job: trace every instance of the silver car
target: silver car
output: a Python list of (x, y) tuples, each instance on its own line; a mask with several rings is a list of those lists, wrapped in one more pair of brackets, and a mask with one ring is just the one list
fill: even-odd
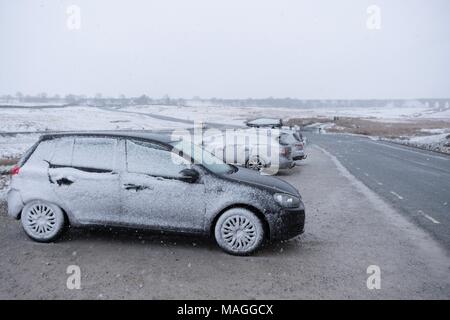
[(34, 240), (47, 243), (57, 238), (68, 224), (76, 227), (96, 225), (107, 226), (123, 226), (208, 235), (214, 238), (219, 246), (227, 252), (238, 255), (250, 254), (261, 246), (264, 239), (288, 239), (303, 232), (305, 215), (304, 206), (298, 191), (285, 181), (269, 176), (262, 176), (255, 171), (226, 164), (196, 145), (178, 141), (172, 141), (170, 137), (158, 134), (93, 132), (45, 135), (25, 154), (18, 165), (12, 169), (12, 179), (8, 197), (8, 215), (21, 220), (25, 233)]
[(292, 130), (283, 130), (285, 129), (281, 130), (281, 134), (279, 140), (280, 140), (280, 144), (288, 146), (292, 147), (291, 148), (292, 158), (294, 161), (298, 160), (302, 160), (307, 158), (304, 147), (304, 142), (302, 138), (303, 137), (300, 137), (299, 133), (295, 132)]

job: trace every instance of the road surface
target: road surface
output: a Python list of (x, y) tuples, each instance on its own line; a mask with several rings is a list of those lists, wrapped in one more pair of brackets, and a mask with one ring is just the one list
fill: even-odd
[[(306, 208), (306, 230), (303, 235), (288, 241), (269, 244), (251, 257), (235, 257), (222, 252), (210, 239), (163, 235), (155, 233), (109, 229), (69, 229), (57, 243), (48, 244), (36, 243), (27, 238), (18, 222), (7, 217), (5, 203), (0, 201), (0, 299), (34, 298), (105, 299), (200, 299), (319, 299), (330, 298), (349, 299), (353, 298), (366, 299), (393, 298), (403, 299), (450, 298), (449, 258), (445, 251), (432, 237), (405, 218), (360, 182), (347, 173), (326, 153), (312, 145), (308, 148), (309, 158), (299, 166), (280, 174), (281, 178), (293, 184), (302, 194)], [(81, 289), (69, 289), (66, 285), (69, 276), (66, 272), (70, 265), (79, 266), (81, 271)], [(367, 289), (368, 267), (374, 265), (380, 268), (381, 289)]]
[(307, 133), (309, 142), (317, 145), (334, 155), (347, 170), (358, 179), (390, 203), (408, 218), (429, 232), (445, 247), (450, 251), (450, 156), (386, 142), (372, 140), (364, 137), (346, 135)]

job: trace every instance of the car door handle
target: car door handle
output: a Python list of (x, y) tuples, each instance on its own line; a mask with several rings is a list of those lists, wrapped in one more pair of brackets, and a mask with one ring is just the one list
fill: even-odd
[(153, 187), (144, 186), (142, 185), (138, 185), (130, 183), (126, 184), (124, 184), (123, 187), (127, 190), (133, 190), (138, 191), (146, 189), (153, 190)]
[(66, 185), (70, 185), (75, 181), (72, 179), (67, 177), (63, 177), (57, 180), (56, 179), (56, 183), (59, 185), (57, 186)]

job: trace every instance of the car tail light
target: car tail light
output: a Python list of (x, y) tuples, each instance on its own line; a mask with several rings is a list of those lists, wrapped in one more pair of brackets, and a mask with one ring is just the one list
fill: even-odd
[(12, 168), (10, 171), (11, 175), (15, 175), (19, 174), (20, 170), (20, 167), (17, 165), (13, 167)]
[(280, 155), (286, 156), (290, 154), (290, 148), (286, 147), (281, 147), (280, 150)]
[(301, 143), (294, 145), (299, 149), (303, 149), (303, 144)]

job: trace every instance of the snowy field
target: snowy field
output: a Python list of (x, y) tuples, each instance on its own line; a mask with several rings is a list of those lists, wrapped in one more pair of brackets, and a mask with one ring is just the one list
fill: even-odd
[[(430, 107), (420, 103), (411, 103), (400, 107), (388, 106), (377, 108), (346, 108), (342, 107), (300, 108), (241, 107), (229, 106), (194, 105), (180, 106), (154, 105), (117, 107), (93, 107), (89, 106), (53, 107), (22, 105), (16, 108), (6, 107), (0, 107), (0, 158), (12, 158), (18, 156), (35, 141), (41, 132), (56, 131), (89, 130), (167, 130), (193, 127), (189, 121), (202, 122), (237, 126), (244, 125), (246, 120), (261, 117), (272, 117), (281, 118), (285, 120), (295, 118), (318, 118), (351, 117), (369, 119), (376, 121), (404, 122), (426, 120), (450, 120), (450, 109), (447, 105)], [(443, 132), (429, 132), (429, 136), (433, 136), (440, 139), (444, 138), (448, 128), (442, 128)]]
[(19, 156), (38, 139), (40, 133), (55, 131), (96, 130), (164, 130), (186, 128), (191, 125), (182, 122), (164, 121), (140, 114), (128, 113), (124, 113), (113, 110), (91, 107), (81, 106), (77, 107), (53, 108), (0, 108), (0, 158), (13, 158)]
[(450, 109), (449, 105), (429, 107), (425, 105), (417, 103), (412, 103), (408, 105), (397, 107), (388, 104), (384, 107), (374, 108), (360, 108), (356, 107), (350, 108), (338, 107), (338, 108), (331, 106), (327, 108), (280, 108), (258, 107), (211, 106), (136, 106), (121, 108), (125, 110), (144, 112), (199, 121), (238, 124), (242, 124), (245, 120), (260, 117), (271, 117), (287, 119), (292, 118), (305, 118), (326, 117), (331, 118), (337, 116), (367, 118), (383, 121), (392, 121), (390, 120), (402, 121), (416, 119), (445, 119), (450, 120)]
[(81, 106), (76, 107), (54, 108), (1, 108), (0, 113), (1, 117), (0, 132), (26, 132), (49, 131), (91, 130), (158, 130), (187, 127), (186, 125), (178, 122), (163, 121), (150, 117), (146, 117), (139, 114), (118, 112), (112, 109)]
[(296, 118), (331, 118), (336, 116), (347, 117), (357, 117), (375, 119), (381, 121), (407, 121), (413, 119), (450, 119), (450, 110), (440, 111), (435, 111), (421, 107), (397, 108), (393, 109), (385, 108), (372, 108), (368, 109), (358, 108), (343, 108), (338, 110), (330, 108), (305, 109), (283, 108), (249, 107), (195, 107), (175, 106), (171, 107), (165, 106), (135, 106), (122, 109), (133, 111), (158, 114), (166, 116), (183, 118), (188, 120), (197, 121), (221, 123), (236, 125), (244, 124), (246, 120), (260, 117), (279, 118), (287, 119)]

